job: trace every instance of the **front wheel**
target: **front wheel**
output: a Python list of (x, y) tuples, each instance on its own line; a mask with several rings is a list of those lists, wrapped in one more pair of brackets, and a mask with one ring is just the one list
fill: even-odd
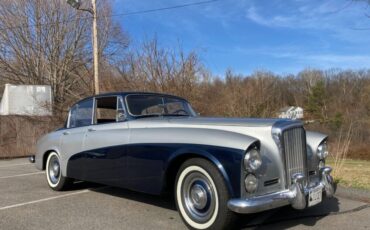
[(53, 189), (54, 190), (59, 191), (67, 189), (72, 183), (74, 181), (70, 178), (64, 177), (62, 174), (60, 164), (60, 160), (59, 155), (55, 152), (51, 152), (48, 156), (46, 164), (46, 174), (47, 180), (49, 187)]
[(175, 191), (176, 202), (177, 208), (183, 220), (188, 227), (192, 229), (230, 229), (235, 220), (235, 214), (228, 209), (227, 202), (230, 198), (230, 195), (222, 175), (212, 163), (202, 158), (194, 158), (184, 162), (180, 168), (176, 178)]

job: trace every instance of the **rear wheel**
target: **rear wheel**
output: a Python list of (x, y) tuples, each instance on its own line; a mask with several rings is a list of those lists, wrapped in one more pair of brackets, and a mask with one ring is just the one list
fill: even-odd
[(194, 158), (183, 163), (178, 172), (175, 185), (175, 195), (177, 208), (183, 220), (190, 229), (230, 229), (233, 222), (234, 224), (235, 214), (228, 209), (227, 202), (229, 200), (230, 196), (223, 177), (215, 166), (207, 160), (200, 158)]
[(54, 190), (59, 191), (67, 189), (72, 183), (74, 181), (70, 178), (64, 177), (62, 174), (60, 164), (60, 160), (59, 155), (55, 152), (51, 152), (48, 156), (46, 164), (46, 174), (47, 180), (49, 187), (53, 189)]

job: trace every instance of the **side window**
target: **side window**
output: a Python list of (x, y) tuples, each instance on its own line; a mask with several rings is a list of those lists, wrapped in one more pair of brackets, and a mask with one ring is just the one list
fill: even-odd
[(115, 97), (106, 97), (96, 98), (96, 108), (95, 119), (94, 124), (100, 124), (116, 122), (123, 121), (125, 120), (125, 112), (123, 107), (122, 102), (119, 97), (113, 96)]
[(90, 125), (92, 121), (93, 103), (93, 99), (89, 99), (77, 104), (73, 107), (72, 107), (69, 120), (69, 126), (67, 127), (72, 128), (86, 126)]

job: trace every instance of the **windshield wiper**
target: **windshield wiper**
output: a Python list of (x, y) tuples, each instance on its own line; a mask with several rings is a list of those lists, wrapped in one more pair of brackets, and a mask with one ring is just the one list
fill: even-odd
[(153, 114), (137, 115), (134, 117), (139, 118), (154, 117), (163, 117), (167, 116), (165, 117), (172, 116), (189, 116), (191, 115), (179, 114), (163, 114), (157, 113), (159, 114), (155, 113), (157, 114)]
[(151, 117), (160, 117), (164, 115), (162, 114), (147, 114), (143, 115), (135, 115), (136, 118), (140, 118)]
[(161, 116), (189, 116), (191, 115), (185, 114), (164, 114)]

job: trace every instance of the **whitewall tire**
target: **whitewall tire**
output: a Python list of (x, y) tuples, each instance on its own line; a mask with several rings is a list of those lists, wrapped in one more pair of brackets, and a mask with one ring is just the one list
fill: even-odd
[(57, 191), (64, 190), (66, 189), (72, 184), (73, 180), (69, 178), (63, 176), (62, 174), (59, 155), (55, 152), (50, 152), (47, 158), (46, 167), (46, 177), (49, 187)]
[(185, 224), (191, 229), (220, 229), (229, 228), (234, 221), (235, 216), (227, 207), (227, 201), (229, 200), (230, 196), (223, 178), (219, 171), (211, 162), (201, 158), (193, 158), (183, 163), (178, 172), (175, 185), (175, 195), (177, 208)]

